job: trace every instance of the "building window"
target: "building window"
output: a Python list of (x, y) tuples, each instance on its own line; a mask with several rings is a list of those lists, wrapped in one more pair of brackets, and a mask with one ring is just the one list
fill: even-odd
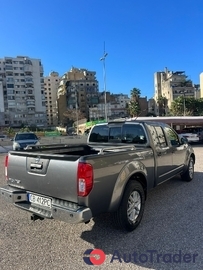
[(7, 88), (14, 88), (14, 84), (7, 84)]

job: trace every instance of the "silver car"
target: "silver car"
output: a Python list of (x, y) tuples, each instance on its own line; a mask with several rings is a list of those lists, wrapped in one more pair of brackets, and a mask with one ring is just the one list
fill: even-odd
[(187, 138), (188, 142), (194, 143), (197, 142), (195, 143), (203, 142), (203, 128), (201, 127), (186, 127), (188, 128), (184, 128), (179, 135), (181, 135), (183, 137)]
[(39, 141), (39, 139), (34, 133), (30, 132), (19, 132), (21, 133), (16, 133), (14, 139), (12, 139), (13, 143), (13, 150), (21, 150), (25, 149), (28, 145), (36, 145), (40, 144)]

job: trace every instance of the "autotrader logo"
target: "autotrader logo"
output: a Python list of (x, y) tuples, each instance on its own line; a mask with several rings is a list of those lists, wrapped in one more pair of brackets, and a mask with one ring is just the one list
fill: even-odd
[[(102, 250), (98, 249), (87, 249), (84, 253), (83, 259), (86, 264), (91, 265), (99, 265), (103, 264), (106, 258), (106, 256), (104, 252)], [(88, 255), (90, 256), (87, 256)]]

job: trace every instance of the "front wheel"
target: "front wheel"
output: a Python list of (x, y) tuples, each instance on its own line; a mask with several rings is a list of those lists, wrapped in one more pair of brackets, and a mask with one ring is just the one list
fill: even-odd
[(118, 209), (114, 214), (114, 218), (116, 223), (119, 227), (119, 228), (124, 229), (128, 231), (133, 231), (140, 223), (143, 215), (145, 203), (145, 194), (142, 186), (139, 182), (135, 181), (130, 181), (127, 185), (124, 192), (122, 200)]
[(185, 182), (189, 182), (193, 180), (194, 176), (194, 159), (191, 157), (190, 157), (188, 165), (186, 172), (181, 175), (182, 180), (187, 181)]

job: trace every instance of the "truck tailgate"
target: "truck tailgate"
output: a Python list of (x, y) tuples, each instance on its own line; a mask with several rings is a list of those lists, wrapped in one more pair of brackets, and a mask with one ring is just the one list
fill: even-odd
[(40, 155), (34, 154), (30, 155), (26, 153), (17, 153), (17, 154), (10, 152), (8, 160), (8, 183), (9, 185), (23, 189), (29, 192), (37, 193), (53, 197), (70, 201), (77, 203), (77, 177), (78, 157), (72, 157), (69, 161), (68, 157), (60, 156), (52, 156), (44, 154)]

